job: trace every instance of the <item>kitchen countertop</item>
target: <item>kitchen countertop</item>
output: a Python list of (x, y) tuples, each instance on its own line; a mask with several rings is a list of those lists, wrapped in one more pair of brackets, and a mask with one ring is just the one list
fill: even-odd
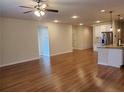
[(124, 49), (124, 44), (120, 45), (122, 46), (112, 45), (99, 46), (98, 48), (105, 48), (118, 49)]

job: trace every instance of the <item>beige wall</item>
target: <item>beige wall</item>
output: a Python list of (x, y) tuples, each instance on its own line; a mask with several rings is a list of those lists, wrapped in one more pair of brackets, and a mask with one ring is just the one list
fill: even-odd
[(4, 23), (3, 40), (3, 64), (10, 64), (17, 63), (22, 61), (26, 61), (26, 60), (38, 58), (38, 50), (37, 33), (37, 24), (35, 22), (29, 21), (20, 20), (14, 19), (4, 19)]
[(53, 23), (41, 23), (40, 25), (47, 27), (48, 27), (49, 36), (50, 44), (50, 54), (51, 56), (65, 53), (72, 52), (72, 26), (67, 24), (63, 24)]
[(72, 52), (72, 26), (71, 25), (63, 24), (57, 24), (49, 23), (48, 26), (50, 39), (51, 55), (55, 55), (69, 52)]
[(2, 63), (2, 29), (3, 31), (2, 26), (2, 19), (0, 17), (0, 66)]
[(92, 28), (87, 26), (73, 26), (73, 48), (76, 49), (81, 49), (81, 50), (85, 49), (92, 48), (93, 44), (92, 45), (93, 41), (93, 39), (92, 41), (93, 35)]
[(35, 59), (39, 57), (38, 40), (37, 30), (39, 26), (39, 25), (46, 26), (48, 27), (50, 38), (50, 45), (51, 55), (61, 54), (62, 53), (71, 52), (72, 50), (72, 29), (71, 25), (63, 24), (45, 23), (40, 23), (32, 21), (21, 20), (17, 19), (4, 18), (4, 23), (3, 40), (3, 64), (1, 65), (6, 65), (23, 62), (23, 61), (27, 61), (33, 59)]

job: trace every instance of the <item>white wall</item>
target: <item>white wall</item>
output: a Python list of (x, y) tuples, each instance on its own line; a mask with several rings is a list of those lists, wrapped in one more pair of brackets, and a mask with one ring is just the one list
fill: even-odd
[(92, 45), (93, 39), (92, 41), (93, 35), (92, 28), (87, 26), (73, 26), (73, 40), (74, 44), (73, 42), (74, 46), (73, 44), (74, 49), (81, 49), (81, 50), (85, 49), (92, 48), (93, 44)]
[(26, 20), (12, 19), (8, 18), (4, 18), (4, 23), (3, 21), (4, 26), (3, 37), (3, 44), (2, 42), (3, 48), (3, 64), (1, 65), (7, 65), (25, 61), (30, 59), (34, 59), (39, 57), (38, 40), (38, 29), (39, 25), (46, 26), (48, 27), (50, 38), (50, 45), (51, 55), (61, 54), (62, 53), (71, 52), (72, 50), (72, 27), (71, 25), (63, 24), (45, 23), (41, 23), (33, 21)]
[(2, 19), (0, 17), (0, 66), (2, 63), (2, 30), (3, 32), (2, 25)]
[(48, 26), (50, 39), (51, 55), (55, 55), (69, 52), (72, 52), (72, 26), (71, 25), (63, 24), (57, 24), (49, 23)]
[(3, 40), (3, 64), (10, 64), (18, 62), (27, 60), (32, 59), (38, 58), (38, 50), (37, 33), (37, 24), (35, 22), (29, 21), (20, 20), (14, 19), (4, 19), (4, 23)]

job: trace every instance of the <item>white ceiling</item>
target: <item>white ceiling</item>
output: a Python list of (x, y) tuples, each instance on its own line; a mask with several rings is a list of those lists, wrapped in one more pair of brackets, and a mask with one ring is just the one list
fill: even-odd
[[(47, 14), (40, 19), (43, 21), (54, 21), (52, 20), (56, 19), (60, 20), (63, 23), (76, 24), (81, 23), (79, 22), (86, 24), (93, 24), (96, 20), (107, 21), (109, 18), (109, 14), (101, 13), (100, 12), (101, 9), (104, 9), (108, 11), (112, 10), (114, 11), (114, 15), (116, 18), (116, 15), (121, 14), (123, 17), (124, 15), (124, 0), (48, 0), (49, 8), (56, 9), (60, 10), (58, 14), (54, 13), (47, 12)], [(35, 20), (39, 19), (32, 13), (24, 15), (22, 12), (29, 10), (28, 9), (24, 9), (17, 6), (23, 5), (27, 6), (31, 6), (37, 4), (34, 1), (30, 0), (0, 0), (0, 10), (2, 11), (1, 14), (3, 16), (15, 18), (26, 19), (31, 19)], [(71, 15), (72, 16), (75, 15), (79, 16), (79, 18), (77, 19), (71, 19)]]

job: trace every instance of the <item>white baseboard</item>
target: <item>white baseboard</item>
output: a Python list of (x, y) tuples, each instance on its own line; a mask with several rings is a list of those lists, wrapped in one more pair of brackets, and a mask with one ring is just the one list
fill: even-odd
[[(13, 62), (6, 64), (4, 64), (0, 65), (0, 67), (3, 67), (12, 65), (21, 63), (28, 62), (34, 60), (40, 59), (40, 57), (36, 57), (34, 58), (28, 59), (19, 61)], [(67, 52), (63, 52), (50, 55), (51, 56), (59, 55), (67, 53), (71, 53), (73, 51), (69, 51)]]
[[(23, 60), (15, 62), (7, 63), (9, 64), (4, 64), (0, 65), (0, 67), (3, 67), (12, 65), (20, 63), (28, 62), (34, 60), (40, 59), (40, 57), (35, 57), (37, 58), (34, 58)], [(73, 51), (69, 51), (67, 52), (63, 52), (50, 55), (51, 56), (59, 55), (67, 53), (71, 53)]]
[(62, 54), (71, 53), (72, 51), (73, 50), (65, 52), (64, 52), (53, 54), (50, 55), (52, 56), (61, 55)]
[(88, 48), (73, 48), (76, 50), (81, 50), (92, 49), (90, 47)]
[(82, 50), (84, 49), (78, 48), (74, 48), (74, 50)]
[(101, 62), (97, 64), (102, 65), (108, 66), (108, 64)]
[(6, 64), (4, 64), (0, 65), (0, 67), (3, 67), (13, 65), (15, 64), (27, 62), (35, 60), (40, 59), (40, 57), (37, 57), (29, 59), (19, 61)]
[(42, 56), (50, 57), (50, 55), (39, 55)]
[(108, 66), (113, 67), (120, 68), (120, 66), (111, 65), (104, 63), (97, 63), (100, 65)]

